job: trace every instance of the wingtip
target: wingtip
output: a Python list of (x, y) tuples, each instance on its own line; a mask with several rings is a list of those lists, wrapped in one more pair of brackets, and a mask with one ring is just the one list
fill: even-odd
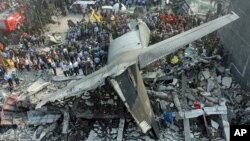
[(230, 13), (234, 15), (236, 19), (240, 18), (239, 15), (237, 15), (234, 11), (230, 11), (232, 12)]

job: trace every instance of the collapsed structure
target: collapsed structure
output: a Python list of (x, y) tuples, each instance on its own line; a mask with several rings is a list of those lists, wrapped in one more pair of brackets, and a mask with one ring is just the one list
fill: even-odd
[[(222, 122), (225, 139), (229, 140), (228, 129), (228, 121), (226, 117), (227, 109), (223, 100), (218, 100), (220, 88), (215, 86), (217, 82), (212, 78), (209, 71), (203, 71), (201, 79), (205, 80), (208, 85), (206, 89), (202, 87), (198, 89), (200, 93), (206, 100), (216, 104), (210, 107), (206, 105), (196, 104), (195, 111), (187, 107), (183, 108), (183, 103), (179, 100), (178, 91), (171, 87), (171, 85), (177, 85), (177, 79), (169, 78), (167, 75), (160, 77), (158, 72), (154, 77), (142, 76), (140, 70), (152, 63), (174, 52), (188, 44), (226, 25), (239, 18), (234, 12), (178, 35), (148, 47), (149, 41), (150, 33), (145, 23), (139, 21), (138, 25), (130, 32), (114, 40), (110, 44), (108, 62), (107, 66), (85, 77), (54, 78), (54, 80), (63, 81), (71, 79), (81, 79), (73, 81), (69, 84), (60, 84), (64, 86), (54, 86), (42, 80), (37, 80), (36, 83), (32, 84), (25, 95), (19, 95), (18, 100), (21, 107), (28, 107), (27, 100), (34, 105), (40, 111), (29, 111), (27, 114), (27, 124), (53, 123), (48, 127), (40, 127), (34, 134), (42, 131), (39, 137), (40, 140), (50, 131), (56, 129), (57, 125), (53, 122), (62, 117), (59, 113), (54, 111), (53, 113), (43, 112), (45, 104), (48, 109), (50, 104), (60, 105), (72, 108), (75, 110), (76, 117), (82, 117), (86, 119), (96, 118), (105, 116), (114, 118), (115, 117), (121, 118), (118, 125), (120, 130), (117, 133), (117, 140), (122, 140), (122, 131), (124, 127), (124, 120), (121, 116), (119, 109), (117, 113), (110, 116), (106, 113), (100, 114), (87, 110), (79, 112), (77, 108), (84, 99), (84, 106), (92, 107), (95, 104), (90, 100), (93, 95), (91, 92), (107, 84), (107, 79), (120, 98), (119, 100), (115, 94), (111, 95), (107, 94), (108, 99), (102, 101), (101, 105), (110, 104), (114, 108), (123, 102), (130, 113), (143, 132), (147, 133), (151, 128), (153, 132), (159, 139), (161, 131), (158, 122), (157, 115), (153, 109), (156, 105), (152, 106), (148, 96), (157, 97), (168, 99), (170, 95), (165, 92), (170, 92), (177, 110), (174, 114), (176, 118), (182, 119), (183, 121), (185, 136), (185, 140), (191, 140), (190, 129), (190, 119), (202, 116), (205, 122), (206, 131), (210, 134), (207, 123), (206, 116), (213, 115), (219, 115)], [(185, 74), (181, 74), (181, 94), (185, 96), (183, 99), (187, 105), (193, 105), (187, 102), (197, 100), (190, 91), (186, 93), (188, 83), (192, 84), (193, 79), (188, 80)], [(160, 93), (154, 90), (150, 90), (143, 85), (146, 78), (145, 84), (149, 80), (153, 80), (153, 84), (161, 80), (173, 80), (172, 84), (168, 86), (158, 85), (157, 88), (160, 91), (165, 91)], [(5, 119), (4, 116), (8, 115), (6, 111), (14, 111), (11, 109), (7, 109), (8, 105), (13, 105), (17, 98), (13, 98), (9, 96), (4, 103), (1, 120)], [(69, 114), (66, 107), (63, 112), (63, 125), (62, 133), (67, 135), (69, 124)], [(230, 87), (232, 81), (230, 77), (217, 78), (224, 87)], [(160, 109), (168, 111), (166, 101), (160, 99)], [(215, 59), (219, 56), (198, 60), (204, 63), (208, 63), (210, 59)], [(39, 92), (47, 87), (51, 93), (45, 95)], [(211, 97), (210, 91), (217, 89), (217, 97)], [(76, 104), (70, 100), (66, 100), (74, 97), (74, 102), (77, 98), (81, 98)], [(94, 140), (94, 133), (90, 131), (89, 140)], [(218, 123), (212, 121), (213, 128), (218, 129)], [(171, 128), (177, 131), (180, 131), (172, 123)], [(174, 122), (170, 117), (169, 122)], [(12, 103), (9, 99), (15, 99)], [(63, 88), (57, 91), (58, 87)], [(172, 102), (169, 107), (173, 107)], [(49, 111), (46, 107), (44, 111)], [(197, 91), (193, 93), (199, 93)]]

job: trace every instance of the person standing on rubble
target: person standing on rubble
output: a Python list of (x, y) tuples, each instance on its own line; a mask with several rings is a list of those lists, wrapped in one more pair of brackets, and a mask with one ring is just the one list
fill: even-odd
[(11, 76), (8, 72), (8, 71), (7, 69), (4, 75), (4, 81), (5, 79), (8, 83), (11, 89), (13, 86), (13, 81)]
[(68, 63), (69, 73), (69, 75), (72, 76), (73, 74), (73, 65), (71, 61)]
[(38, 72), (39, 68), (38, 61), (36, 57), (35, 56), (32, 62), (33, 62), (33, 67), (36, 72)]
[(17, 86), (18, 85), (20, 84), (18, 75), (16, 73), (12, 72), (12, 80), (13, 78), (15, 82)]
[(80, 58), (79, 67), (79, 69), (83, 69), (82, 70), (83, 75), (86, 75), (85, 70), (86, 70), (85, 67), (85, 62), (83, 58)]
[(46, 69), (45, 64), (45, 63), (41, 57), (39, 57), (39, 62), (40, 68), (41, 70)]
[(76, 76), (79, 75), (79, 71), (78, 62), (76, 60), (73, 65), (74, 71), (74, 72)]
[(66, 63), (64, 61), (62, 64), (62, 70), (65, 77), (69, 76), (68, 75), (68, 67)]
[(94, 71), (97, 70), (98, 66), (100, 63), (100, 58), (97, 56), (95, 56), (94, 61)]
[(2, 66), (0, 66), (0, 78), (3, 78), (4, 76), (4, 74)]
[(25, 60), (24, 64), (25, 62), (25, 68), (28, 70), (26, 71), (30, 71), (30, 65), (28, 57), (25, 57), (25, 58), (24, 62)]
[(51, 63), (51, 67), (53, 71), (55, 76), (57, 75), (56, 68), (56, 64), (54, 60), (52, 60)]
[(51, 67), (52, 59), (48, 56), (46, 56), (46, 58), (48, 69), (52, 68)]

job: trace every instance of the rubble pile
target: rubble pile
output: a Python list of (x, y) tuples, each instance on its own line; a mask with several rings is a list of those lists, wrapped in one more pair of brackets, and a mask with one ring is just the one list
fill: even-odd
[[(7, 83), (0, 86), (3, 90), (0, 91), (0, 125), (5, 127), (0, 129), (0, 141), (7, 141), (17, 140), (26, 141), (33, 140), (42, 141), (49, 140), (53, 141), (57, 140), (64, 141), (101, 141), (105, 140), (112, 141), (152, 141), (156, 140), (154, 130), (144, 134), (138, 126), (138, 123), (146, 128), (151, 128), (143, 117), (146, 112), (142, 111), (142, 115), (144, 121), (135, 121), (134, 116), (129, 110), (139, 112), (136, 108), (130, 109), (129, 104), (139, 106), (135, 104), (142, 99), (146, 106), (142, 106), (143, 110), (149, 111), (147, 106), (151, 104), (153, 109), (154, 114), (150, 113), (155, 118), (159, 127), (160, 136), (158, 140), (177, 141), (185, 140), (202, 141), (212, 140), (229, 141), (229, 124), (249, 124), (250, 120), (250, 111), (249, 92), (246, 92), (236, 83), (227, 66), (227, 57), (219, 40), (211, 35), (205, 37), (150, 65), (143, 70), (137, 71), (138, 68), (133, 65), (127, 69), (119, 76), (110, 77), (106, 71), (110, 70), (109, 73), (122, 72), (119, 67), (109, 68), (104, 67), (105, 71), (100, 71), (99, 66), (88, 71), (88, 68), (77, 73), (73, 77), (72, 68), (69, 72), (62, 69), (55, 67), (57, 73), (53, 74), (50, 69), (35, 70), (31, 70), (27, 69), (28, 72), (22, 72), (20, 76), (20, 81), (21, 85), (14, 87), (12, 91), (8, 91)], [(163, 31), (167, 34), (158, 39), (158, 31), (150, 35), (153, 43), (170, 37), (185, 30), (186, 21), (181, 15), (178, 19), (179, 29), (175, 34), (174, 27), (178, 26), (173, 23), (167, 25), (170, 31)], [(140, 99), (136, 99), (136, 96), (127, 95), (131, 100), (127, 100), (115, 91), (131, 93), (143, 93), (146, 86), (145, 95), (149, 95), (150, 103), (148, 104), (146, 98), (140, 95)], [(151, 28), (161, 28), (162, 24), (154, 25), (154, 19), (147, 21)], [(38, 103), (45, 99), (46, 102), (42, 104), (42, 108), (36, 109)], [(90, 83), (79, 82), (89, 77), (92, 78)], [(129, 83), (121, 89), (118, 84), (123, 82)], [(142, 73), (142, 86), (137, 81), (141, 80), (139, 73)], [(54, 93), (56, 98), (47, 100)], [(65, 90), (66, 86), (77, 85)], [(127, 32), (125, 25), (122, 35)], [(91, 76), (95, 73), (100, 77)], [(126, 90), (130, 88), (137, 88), (134, 90)], [(66, 48), (65, 54), (68, 54), (68, 50)], [(81, 86), (76, 84), (78, 82), (82, 84)], [(92, 26), (98, 27), (96, 23)], [(59, 96), (62, 92), (63, 98)], [(97, 51), (92, 53), (101, 53)]]
[[(188, 47), (173, 54), (169, 57), (165, 58), (150, 66), (153, 71), (152, 73), (148, 67), (143, 72), (143, 79), (154, 110), (158, 118), (161, 129), (161, 140), (184, 140), (189, 138), (193, 140), (226, 140), (228, 137), (228, 124), (248, 124), (250, 119), (250, 103), (248, 102), (249, 92), (245, 92), (233, 79), (228, 69), (223, 66), (224, 61), (223, 54), (217, 52), (219, 45), (214, 48), (212, 56), (209, 56), (205, 53), (210, 49), (203, 47), (201, 53), (198, 47), (193, 44)], [(31, 140), (35, 139), (40, 140), (75, 140), (77, 135), (79, 140), (117, 140), (121, 138), (120, 140), (153, 140), (149, 134), (143, 134), (133, 121), (128, 113), (124, 111), (123, 103), (113, 89), (108, 83), (94, 90), (84, 93), (77, 97), (71, 97), (51, 103), (39, 110), (35, 110), (35, 106), (46, 94), (54, 92), (76, 81), (70, 78), (64, 79), (53, 77), (53, 81), (47, 81), (52, 76), (43, 72), (39, 75), (34, 75), (29, 80), (25, 74), (20, 78), (23, 83), (23, 89), (19, 87), (13, 90), (12, 96), (6, 91), (1, 90), (1, 105), (2, 109), (1, 124), (14, 125), (18, 125), (17, 128), (11, 128), (1, 131), (0, 139), (5, 140), (14, 140), (17, 138), (21, 140)], [(180, 60), (175, 63), (171, 60), (174, 55)], [(123, 126), (119, 127), (123, 118)]]
[[(180, 133), (184, 131), (185, 140), (191, 139), (194, 140), (229, 140), (229, 124), (245, 124), (249, 123), (249, 103), (248, 101), (249, 93), (242, 90), (238, 84), (234, 81), (229, 69), (224, 66), (226, 58), (222, 58), (224, 52), (217, 50), (221, 50), (221, 46), (217, 40), (216, 43), (212, 49), (204, 47), (201, 52), (193, 44), (183, 50), (185, 53), (179, 51), (171, 55), (178, 57), (180, 61), (173, 65), (171, 58), (165, 58), (150, 66), (158, 69), (153, 72), (147, 72), (148, 70), (144, 71), (144, 80), (155, 112), (162, 121), (162, 127), (166, 127), (170, 130)], [(207, 52), (212, 52), (211, 57)], [(211, 38), (209, 42), (213, 41), (213, 38)]]

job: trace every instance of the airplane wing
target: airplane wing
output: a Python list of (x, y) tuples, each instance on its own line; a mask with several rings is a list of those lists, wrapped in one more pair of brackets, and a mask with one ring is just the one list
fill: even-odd
[(208, 34), (213, 32), (226, 25), (238, 19), (239, 17), (238, 15), (233, 12), (231, 13), (221, 17), (204, 24), (177, 35), (165, 40), (150, 46), (146, 48), (144, 48), (143, 52), (138, 56), (138, 60), (139, 62), (140, 68), (144, 68), (144, 67), (161, 58), (172, 53), (190, 43)]
[(107, 67), (103, 67), (103, 68), (85, 77), (78, 81), (76, 81), (63, 88), (64, 89), (59, 90), (54, 93), (48, 95), (47, 97), (37, 104), (36, 108), (40, 108), (48, 102), (52, 102), (58, 99), (79, 95), (89, 90), (91, 90), (96, 88), (99, 86), (104, 85), (105, 79), (106, 78), (108, 74), (106, 72)]

